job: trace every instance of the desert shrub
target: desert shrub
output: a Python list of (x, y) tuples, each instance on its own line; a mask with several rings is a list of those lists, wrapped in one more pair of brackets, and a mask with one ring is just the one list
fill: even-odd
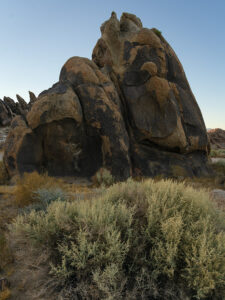
[(114, 183), (115, 182), (115, 178), (112, 175), (110, 171), (104, 168), (100, 168), (96, 173), (93, 179), (94, 183), (100, 186), (102, 185), (108, 187)]
[(2, 185), (7, 183), (9, 179), (9, 177), (7, 171), (3, 162), (1, 160), (0, 163), (0, 184)]
[(10, 298), (11, 297), (11, 293), (9, 289), (7, 288), (2, 291), (0, 291), (0, 300), (5, 300)]
[(39, 250), (48, 250), (50, 257), (51, 275), (54, 276), (66, 299), (72, 299), (78, 297), (82, 299), (203, 299), (222, 299), (224, 295), (225, 278), (225, 236), (224, 231), (225, 227), (224, 216), (213, 205), (205, 191), (186, 187), (184, 183), (175, 183), (169, 180), (156, 182), (149, 180), (142, 182), (136, 182), (129, 180), (124, 183), (116, 184), (106, 190), (99, 196), (90, 200), (84, 200), (72, 202), (55, 201), (50, 204), (46, 211), (33, 212), (23, 216), (18, 216), (11, 227), (11, 235), (29, 246), (33, 245)]
[(210, 154), (211, 157), (216, 157), (217, 155), (217, 151), (215, 149), (211, 149)]
[(31, 211), (31, 210), (40, 211), (38, 210), (43, 210), (45, 211), (50, 204), (55, 201), (64, 201), (68, 198), (66, 193), (60, 188), (40, 188), (33, 192), (33, 197), (35, 201), (34, 203), (28, 206), (24, 209), (23, 208), (22, 213), (27, 213)]
[(225, 149), (212, 149), (210, 153), (210, 156), (213, 157), (225, 157)]
[(40, 174), (36, 172), (31, 172), (33, 173), (25, 173), (18, 181), (15, 190), (14, 194), (17, 205), (21, 207), (32, 204), (33, 203), (37, 200), (37, 195), (36, 193), (38, 189), (43, 188), (47, 189), (52, 188), (64, 187), (62, 180), (51, 177), (46, 174)]

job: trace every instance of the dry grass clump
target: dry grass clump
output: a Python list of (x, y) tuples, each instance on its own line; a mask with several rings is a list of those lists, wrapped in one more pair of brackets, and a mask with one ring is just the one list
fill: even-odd
[(108, 187), (115, 183), (115, 179), (112, 175), (110, 171), (105, 168), (100, 168), (92, 178), (93, 183), (98, 186), (104, 186)]
[(0, 291), (0, 300), (5, 300), (10, 298), (11, 297), (11, 293), (9, 289), (7, 288), (2, 291)]
[(63, 299), (182, 299), (223, 299), (225, 292), (225, 228), (224, 215), (216, 210), (209, 198), (208, 193), (188, 187), (183, 183), (175, 183), (169, 180), (156, 182), (149, 180), (142, 182), (136, 182), (129, 180), (124, 183), (116, 184), (109, 188), (104, 190), (101, 195), (90, 200), (82, 200), (73, 202), (57, 201), (50, 204), (46, 211), (35, 212), (17, 217), (10, 229), (14, 240), (28, 247), (33, 246), (39, 252), (44, 251), (49, 253), (49, 262), (51, 273), (61, 292)]
[(0, 162), (0, 185), (2, 185), (8, 183), (9, 177), (7, 171), (3, 162), (1, 160)]
[(37, 172), (33, 172), (31, 173), (26, 173), (18, 180), (14, 193), (16, 204), (21, 207), (34, 203), (36, 199), (35, 198), (35, 194), (38, 189), (43, 188), (57, 188), (59, 187), (64, 188), (64, 185), (62, 180), (51, 177), (46, 174), (40, 174)]

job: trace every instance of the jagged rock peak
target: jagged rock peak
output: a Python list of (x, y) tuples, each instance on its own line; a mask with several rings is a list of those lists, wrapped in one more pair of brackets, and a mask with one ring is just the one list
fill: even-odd
[(32, 105), (33, 103), (37, 101), (37, 97), (35, 95), (32, 91), (29, 91), (30, 102), (28, 103)]
[(12, 98), (4, 96), (3, 101), (1, 99), (0, 120), (0, 126), (9, 126), (13, 118), (17, 115), (21, 115), (23, 116), (27, 114), (27, 113), (31, 108), (33, 104), (37, 99), (33, 92), (29, 92), (30, 97), (30, 101), (28, 104), (20, 95), (16, 94), (17, 102), (12, 99)]
[(23, 111), (24, 109), (24, 111), (28, 110), (28, 104), (27, 103), (20, 95), (16, 94), (16, 99), (17, 97), (18, 102), (20, 105)]

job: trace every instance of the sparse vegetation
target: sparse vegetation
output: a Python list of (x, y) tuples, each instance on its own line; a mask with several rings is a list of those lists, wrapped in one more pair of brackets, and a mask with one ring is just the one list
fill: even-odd
[(96, 173), (93, 178), (93, 182), (99, 186), (103, 185), (104, 186), (108, 187), (114, 183), (115, 183), (115, 179), (112, 175), (110, 171), (105, 168), (100, 168)]
[(63, 201), (64, 201), (68, 198), (65, 192), (60, 188), (55, 188), (49, 187), (51, 188), (41, 188), (33, 192), (33, 198), (35, 201), (36, 202), (32, 204), (23, 209), (23, 213), (26, 212), (26, 213), (31, 211), (32, 210), (38, 211), (41, 210), (46, 210), (49, 205), (53, 202), (58, 200)]
[(10, 290), (8, 288), (4, 289), (4, 290), (0, 292), (0, 300), (5, 300), (10, 298), (11, 294)]
[(36, 172), (32, 172), (34, 173), (25, 173), (22, 178), (18, 179), (17, 185), (14, 192), (16, 204), (21, 207), (32, 204), (36, 201), (37, 201), (37, 190), (41, 188), (45, 188), (47, 189), (52, 188), (56, 188), (61, 187), (62, 189), (64, 185), (62, 180), (51, 177), (46, 174), (40, 174)]
[(225, 158), (225, 149), (212, 149), (210, 153), (210, 156), (213, 157), (218, 157)]
[(209, 297), (213, 299), (222, 299), (225, 291), (225, 235), (224, 231), (225, 227), (224, 216), (219, 213), (210, 200), (208, 194), (202, 190), (197, 191), (183, 183), (175, 183), (169, 180), (156, 182), (149, 180), (142, 182), (136, 182), (129, 180), (124, 183), (116, 184), (102, 192), (101, 196), (88, 200), (83, 200), (71, 202), (63, 201), (55, 201), (50, 204), (45, 211), (32, 211), (28, 214), (18, 216), (10, 228), (13, 239), (27, 247), (33, 246), (38, 252), (43, 251), (49, 254), (48, 262), (53, 276), (65, 300), (76, 296), (82, 299), (202, 299)]

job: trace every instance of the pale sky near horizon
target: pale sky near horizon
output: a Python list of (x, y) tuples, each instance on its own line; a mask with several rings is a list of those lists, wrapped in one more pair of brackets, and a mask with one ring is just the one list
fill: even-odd
[(100, 35), (100, 25), (110, 17), (112, 11), (116, 12), (119, 19), (123, 11), (136, 14), (142, 20), (144, 27), (150, 28), (154, 27), (158, 28), (177, 54), (184, 68), (186, 75), (203, 115), (207, 128), (225, 128), (225, 0), (151, 0), (116, 0), (110, 1), (100, 0), (0, 0), (0, 97), (9, 96), (14, 99), (16, 94), (20, 94), (25, 100), (29, 101), (28, 90), (32, 91), (37, 95), (42, 91), (52, 86), (58, 79), (61, 67), (70, 56), (80, 56), (91, 58), (91, 53)]

